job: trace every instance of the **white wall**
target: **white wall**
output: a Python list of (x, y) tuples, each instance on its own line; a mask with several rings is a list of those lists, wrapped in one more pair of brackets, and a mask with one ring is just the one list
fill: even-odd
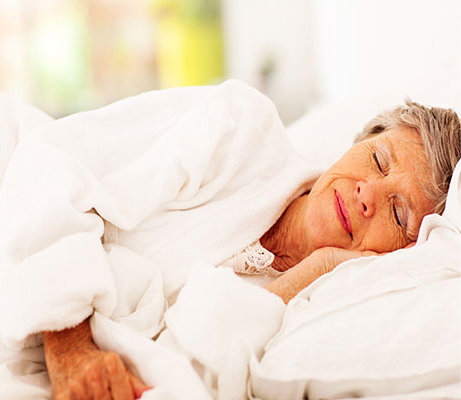
[[(313, 97), (313, 80), (310, 26), (307, 22), (309, 2), (304, 0), (222, 0), (227, 76), (240, 79), (265, 91), (276, 103), (280, 112), (285, 120), (291, 120), (302, 114), (308, 103)], [(271, 61), (275, 64), (273, 72), (264, 83), (260, 72), (266, 63)]]
[(454, 94), (453, 86), (457, 86), (458, 94), (460, 89), (461, 57), (461, 5), (459, 0), (347, 0), (310, 0), (313, 16), (313, 24), (314, 56), (317, 61), (317, 89), (324, 100), (336, 100), (365, 93), (393, 92), (416, 97), (425, 97), (430, 92), (434, 94), (432, 101), (447, 100), (448, 92)]
[[(290, 122), (316, 102), (339, 102), (370, 95), (379, 98), (386, 98), (385, 104), (400, 102), (406, 95), (419, 102), (449, 107), (455, 102), (460, 102), (461, 88), (461, 0), (222, 0), (227, 52), (227, 68), (228, 76), (242, 79), (262, 89), (274, 100), (285, 122)], [(275, 65), (273, 74), (263, 87), (259, 73), (267, 58), (273, 58)]]

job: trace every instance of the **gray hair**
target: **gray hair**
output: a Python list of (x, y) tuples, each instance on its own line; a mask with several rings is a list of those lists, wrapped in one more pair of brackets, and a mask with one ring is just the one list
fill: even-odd
[(384, 131), (398, 127), (406, 127), (416, 130), (422, 138), (425, 153), (432, 175), (432, 187), (425, 189), (430, 200), (435, 202), (434, 212), (441, 214), (445, 207), (446, 197), (453, 172), (460, 157), (461, 147), (461, 129), (460, 120), (456, 112), (450, 109), (427, 107), (406, 99), (405, 105), (397, 107), (392, 110), (381, 113), (368, 122), (360, 133), (354, 138), (354, 143), (360, 142)]

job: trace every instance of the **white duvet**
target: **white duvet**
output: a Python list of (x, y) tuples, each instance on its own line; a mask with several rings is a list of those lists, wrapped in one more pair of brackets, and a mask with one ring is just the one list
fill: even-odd
[[(307, 288), (286, 308), (278, 297), (235, 276), (229, 269), (215, 266), (262, 235), (271, 226), (291, 199), (307, 188), (315, 174), (304, 158), (298, 157), (288, 143), (273, 105), (257, 92), (236, 81), (214, 88), (177, 89), (144, 94), (90, 113), (82, 113), (55, 122), (31, 108), (17, 118), (23, 125), (10, 124), (9, 129), (21, 135), (20, 143), (7, 167), (0, 194), (0, 332), (1, 336), (0, 399), (51, 398), (37, 332), (74, 325), (96, 310), (91, 320), (93, 336), (100, 347), (118, 352), (135, 372), (155, 388), (142, 396), (151, 399), (261, 398), (344, 397), (355, 395), (393, 395), (399, 392), (415, 393), (423, 389), (437, 390), (437, 397), (451, 397), (459, 389), (460, 313), (460, 166), (455, 175), (445, 216), (425, 219), (417, 247), (383, 257), (350, 261)], [(379, 340), (376, 329), (362, 330), (359, 349), (351, 344), (355, 335), (340, 335), (328, 327), (343, 327), (345, 322), (379, 314), (391, 325), (390, 311), (409, 304), (406, 294), (416, 296), (414, 321), (404, 320), (394, 331), (401, 340)], [(430, 335), (396, 364), (389, 361), (381, 369), (379, 355), (369, 356), (371, 345), (398, 354), (411, 338), (420, 337), (420, 329), (430, 329)], [(414, 365), (429, 378), (416, 383)], [(419, 304), (427, 305), (430, 299), (433, 309), (420, 310)], [(349, 368), (358, 357), (360, 368)], [(364, 379), (363, 370), (376, 373)], [(437, 363), (428, 356), (440, 353)], [(439, 301), (439, 291), (450, 301)], [(378, 297), (383, 303), (369, 306)], [(6, 114), (0, 114), (3, 128)], [(388, 380), (392, 370), (397, 378)]]

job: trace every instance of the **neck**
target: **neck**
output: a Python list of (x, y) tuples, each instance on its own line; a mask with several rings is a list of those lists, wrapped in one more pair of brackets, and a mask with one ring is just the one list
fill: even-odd
[(307, 200), (307, 194), (301, 196), (293, 201), (288, 207), (276, 223), (261, 237), (260, 242), (262, 246), (274, 254), (275, 258), (272, 267), (277, 270), (283, 272), (293, 267), (308, 255), (306, 252), (308, 246), (307, 245), (303, 227), (304, 225), (303, 220), (304, 210)]

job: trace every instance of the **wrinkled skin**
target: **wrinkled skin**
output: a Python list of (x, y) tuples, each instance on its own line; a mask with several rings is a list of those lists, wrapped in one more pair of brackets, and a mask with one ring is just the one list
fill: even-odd
[(76, 327), (57, 332), (42, 332), (44, 344), (46, 362), (51, 383), (54, 400), (77, 400), (96, 399), (133, 400), (141, 397), (142, 393), (150, 388), (130, 372), (126, 367), (118, 354), (100, 350), (93, 341), (88, 320), (85, 320)]
[[(434, 203), (428, 199), (425, 189), (431, 185), (430, 180), (431, 175), (419, 133), (413, 130), (399, 127), (358, 143), (350, 149), (328, 170), (318, 179), (309, 194), (304, 194), (292, 202), (279, 220), (261, 239), (261, 244), (275, 255), (273, 267), (281, 271), (288, 270), (317, 250), (326, 247), (365, 252), (385, 253), (405, 247), (416, 240), (423, 217), (433, 212)], [(337, 209), (338, 197), (340, 197), (344, 212), (347, 216), (350, 232), (345, 229), (339, 218)]]

